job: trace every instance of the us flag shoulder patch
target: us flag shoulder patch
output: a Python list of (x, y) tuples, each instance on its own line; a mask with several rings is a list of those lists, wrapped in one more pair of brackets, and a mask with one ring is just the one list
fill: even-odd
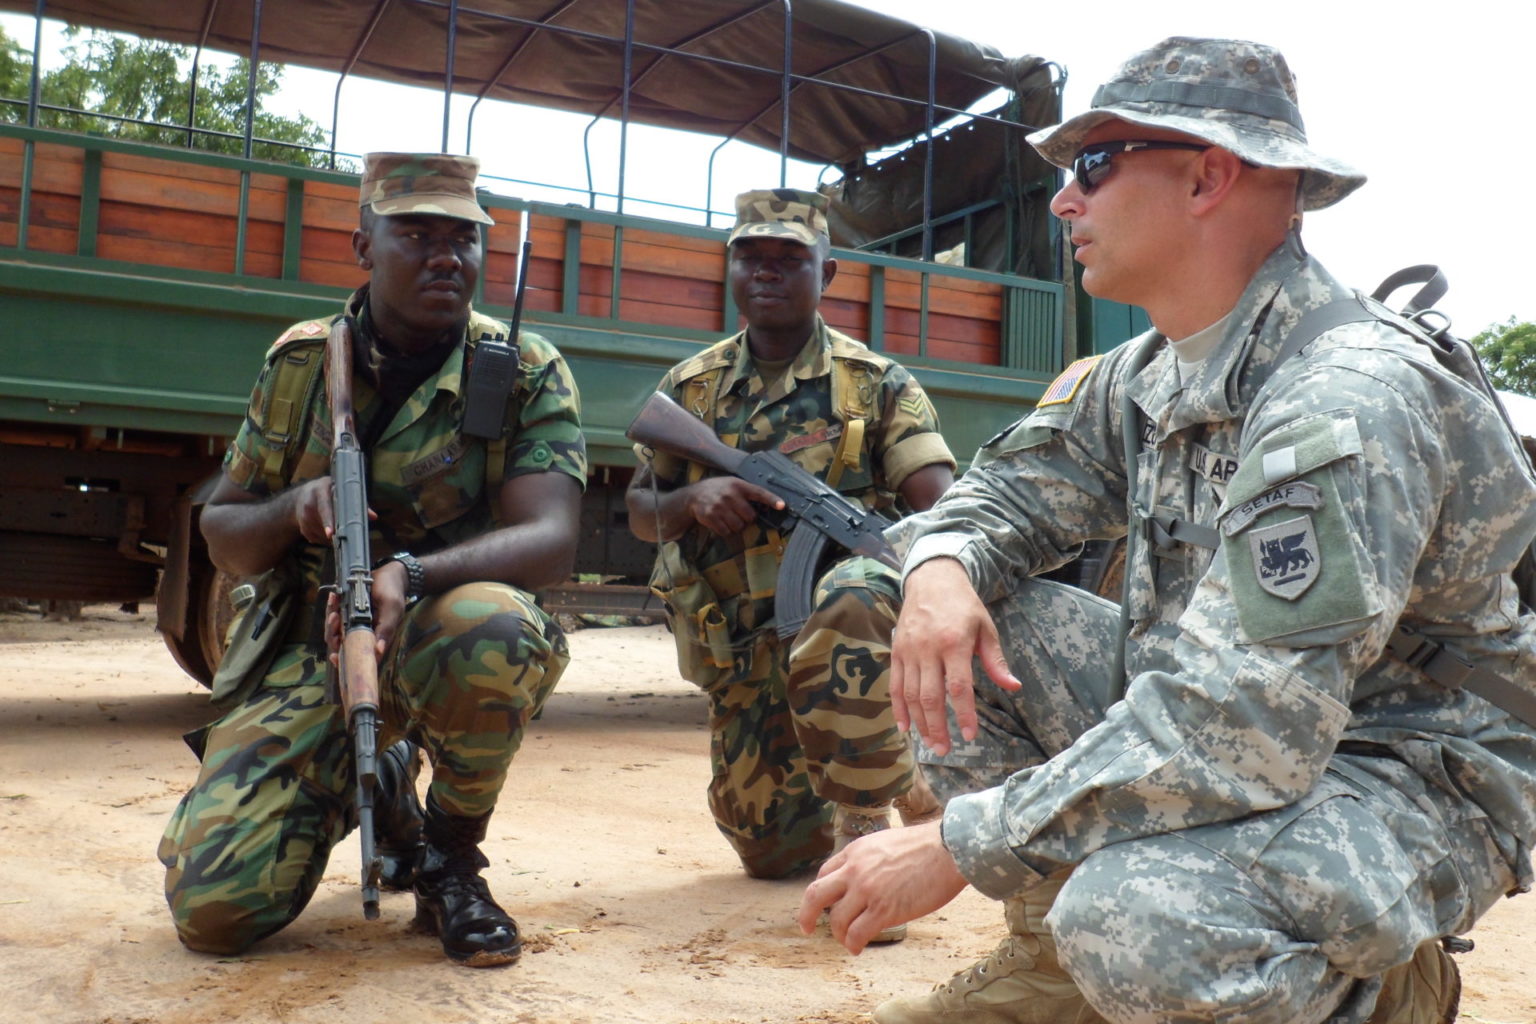
[(1067, 403), (1074, 399), (1080, 386), (1087, 378), (1094, 365), (1103, 358), (1102, 354), (1075, 360), (1053, 381), (1036, 404), (1037, 408), (1049, 405)]

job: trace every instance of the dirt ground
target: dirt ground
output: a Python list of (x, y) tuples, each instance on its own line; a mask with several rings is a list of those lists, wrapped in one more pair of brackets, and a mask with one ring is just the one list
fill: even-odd
[[(154, 844), (177, 799), (195, 775), (195, 761), (179, 737), (208, 715), (204, 692), (177, 669), (153, 630), (153, 615), (91, 605), (78, 622), (43, 622), (35, 612), (0, 615), (0, 1022), (61, 1024), (297, 1024), (347, 1022), (687, 1024), (853, 1024), (889, 995), (919, 992), (990, 950), (1002, 933), (998, 907), (970, 890), (938, 914), (913, 924), (907, 942), (850, 957), (824, 935), (805, 939), (791, 922), (802, 885), (745, 879), (704, 809), (708, 746), (702, 697), (675, 677), (670, 642), (660, 626), (587, 629), (572, 633), (573, 664), (520, 752), (486, 847), (492, 888), (523, 928), (528, 950), (514, 967), (473, 972), (445, 961), (435, 939), (410, 930), (411, 897), (385, 894), (380, 921), (361, 918), (355, 838), (338, 849), (314, 901), (296, 923), (241, 958), (217, 958), (189, 953), (178, 944), (166, 914)], [(1480, 1024), (1536, 1024), (1536, 897), (1501, 902), (1475, 933), (1476, 950), (1459, 958), (1466, 986), (1462, 1019)]]

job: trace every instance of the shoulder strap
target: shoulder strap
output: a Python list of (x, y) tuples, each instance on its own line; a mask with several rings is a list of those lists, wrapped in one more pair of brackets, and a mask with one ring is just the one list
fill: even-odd
[[(688, 411), (714, 428), (713, 415), (718, 399), (718, 391), (727, 363), (721, 362), (705, 362), (701, 372), (684, 378), (679, 403)], [(700, 462), (688, 460), (686, 484), (693, 484), (703, 479), (707, 468)], [(684, 364), (683, 371), (688, 370), (688, 364)]]
[(1148, 366), (1161, 346), (1159, 337), (1150, 337), (1128, 356), (1128, 366), (1121, 376), (1122, 445), (1127, 477), (1127, 501), (1128, 521), (1125, 542), (1124, 568), (1119, 620), (1119, 639), (1115, 649), (1111, 679), (1122, 695), (1128, 682), (1126, 676), (1126, 649), (1131, 626), (1130, 601), (1136, 544), (1144, 539), (1139, 536), (1144, 520), (1136, 503), (1137, 476), (1140, 448), (1140, 410), (1131, 396), (1128, 385)]
[(262, 471), (272, 480), (280, 476), (284, 459), (301, 436), (312, 404), (322, 385), (323, 373), (324, 333), (318, 338), (295, 342), (280, 341), (272, 354), (274, 378), (264, 422)]
[(868, 361), (835, 355), (832, 360), (831, 395), (834, 412), (842, 425), (842, 432), (825, 480), (829, 487), (835, 488), (845, 470), (856, 470), (862, 462), (867, 425), (872, 418), (877, 384), (876, 367)]

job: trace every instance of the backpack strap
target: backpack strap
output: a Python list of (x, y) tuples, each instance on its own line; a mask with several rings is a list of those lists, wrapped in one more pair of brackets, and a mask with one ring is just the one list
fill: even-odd
[[(1280, 365), (1325, 332), (1349, 323), (1379, 321), (1399, 329), (1429, 347), (1441, 364), (1488, 396), (1500, 413), (1506, 427), (1519, 438), (1471, 348), (1442, 330), (1432, 333), (1419, 320), (1446, 291), (1446, 278), (1435, 266), (1423, 265), (1404, 269), (1386, 279), (1369, 299), (1359, 294), (1317, 307), (1303, 315), (1282, 344), (1274, 365)], [(1536, 727), (1536, 693), (1493, 671), (1469, 661), (1455, 649), (1399, 621), (1386, 648), (1391, 655), (1447, 689), (1466, 689), (1526, 723)], [(1425, 282), (1400, 315), (1381, 305), (1382, 300), (1403, 284)], [(1533, 550), (1528, 548), (1519, 565), (1524, 566), (1533, 559)]]
[(1469, 661), (1453, 647), (1439, 642), (1399, 621), (1386, 648), (1392, 655), (1447, 689), (1465, 689), (1529, 725), (1536, 727), (1536, 692), (1498, 673)]

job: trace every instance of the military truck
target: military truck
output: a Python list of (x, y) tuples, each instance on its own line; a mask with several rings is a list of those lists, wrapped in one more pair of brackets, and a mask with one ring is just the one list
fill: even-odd
[[(452, 96), (535, 105), (602, 120), (697, 131), (777, 152), (780, 180), (741, 185), (784, 184), (789, 158), (824, 164), (839, 273), (822, 307), (831, 324), (904, 361), (934, 398), (950, 445), (961, 456), (1023, 413), (1068, 361), (1127, 337), (1144, 323), (1138, 311), (1088, 300), (1077, 291), (1047, 204), (1059, 178), (1023, 141), (1027, 130), (1059, 120), (1062, 69), (1039, 57), (1015, 57), (836, 0), (616, 0), (214, 0), (178, 5), (151, 0), (0, 0), (0, 9), (336, 72), (339, 83), (354, 75), (442, 90), (446, 151)], [(228, 581), (208, 563), (196, 521), (265, 351), (286, 323), (330, 313), (363, 278), (350, 251), (358, 182), (333, 144), (321, 169), (255, 159), (250, 115), (240, 157), (207, 152), (189, 127), (185, 146), (156, 146), (49, 128), (34, 87), (30, 96), (3, 98), (9, 119), (0, 132), (0, 595), (119, 602), (156, 597), (157, 623), (181, 666), (206, 682), (222, 653)], [(724, 198), (707, 193), (676, 218), (639, 215), (627, 189), (645, 160), (666, 163), (669, 153), (620, 149), (617, 190), (560, 181), (577, 202), (530, 200), (487, 159), (484, 204), (494, 217), (476, 306), (503, 319), (511, 313), (522, 240), (532, 241), (523, 325), (552, 339), (571, 362), (580, 387), (593, 468), (583, 507), (582, 583), (545, 595), (554, 606), (620, 612), (636, 608), (653, 552), (629, 535), (622, 496), (634, 463), (623, 431), (666, 367), (739, 327), (726, 282)]]

